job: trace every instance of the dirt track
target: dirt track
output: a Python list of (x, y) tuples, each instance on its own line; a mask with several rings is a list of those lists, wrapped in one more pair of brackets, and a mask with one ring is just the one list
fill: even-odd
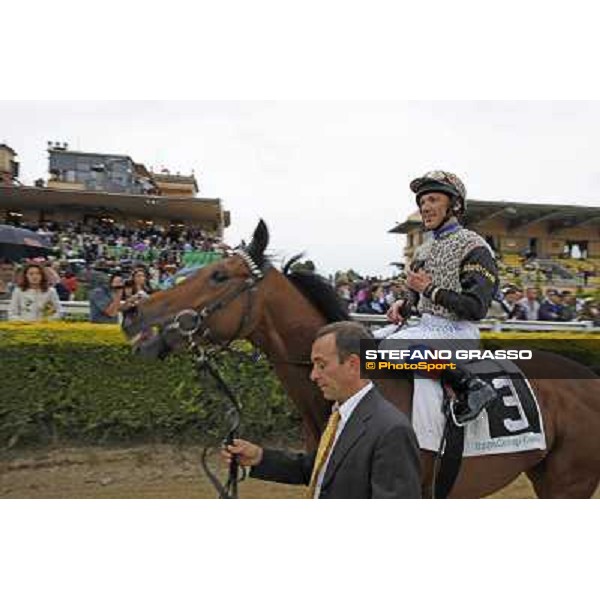
[[(65, 448), (49, 450), (32, 450), (0, 455), (0, 498), (139, 498), (215, 498), (215, 492), (201, 470), (200, 463), (201, 448), (195, 447), (179, 448), (165, 445), (147, 445), (128, 448)], [(303, 498), (303, 490), (297, 487), (266, 483), (249, 479), (240, 484), (240, 496), (244, 498)], [(509, 487), (494, 496), (498, 498), (534, 498), (531, 486), (525, 477), (521, 477)], [(594, 497), (600, 498), (600, 489)]]

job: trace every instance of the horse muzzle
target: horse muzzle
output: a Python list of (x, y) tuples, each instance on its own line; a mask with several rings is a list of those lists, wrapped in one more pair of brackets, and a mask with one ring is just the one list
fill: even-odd
[(140, 311), (136, 306), (124, 311), (121, 327), (124, 333), (128, 339), (134, 353), (149, 358), (164, 358), (171, 350), (161, 334), (161, 326), (149, 325), (145, 321)]

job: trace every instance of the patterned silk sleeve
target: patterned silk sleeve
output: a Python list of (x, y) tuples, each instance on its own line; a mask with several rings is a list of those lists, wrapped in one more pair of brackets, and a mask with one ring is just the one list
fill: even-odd
[(485, 317), (498, 286), (498, 274), (495, 260), (488, 248), (480, 246), (476, 248), (467, 254), (461, 263), (460, 272), (460, 283), (463, 292), (459, 293), (441, 288), (434, 291), (433, 296), (434, 303), (441, 305), (454, 313), (459, 319), (464, 320), (476, 321)]

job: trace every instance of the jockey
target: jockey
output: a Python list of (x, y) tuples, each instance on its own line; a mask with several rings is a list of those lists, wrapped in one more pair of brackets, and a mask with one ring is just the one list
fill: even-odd
[[(396, 327), (409, 317), (410, 307), (405, 299), (399, 300), (392, 305), (387, 313), (388, 319), (395, 323), (373, 332), (376, 338), (421, 340), (426, 339), (479, 339), (479, 330), (474, 323), (485, 316), (498, 285), (497, 268), (493, 253), (484, 239), (474, 232), (461, 226), (460, 221), (466, 212), (466, 188), (455, 174), (443, 171), (431, 171), (411, 182), (410, 188), (415, 194), (425, 230), (432, 233), (431, 239), (416, 249), (413, 262), (407, 274), (406, 284), (422, 318), (418, 325), (401, 329)], [(454, 411), (457, 421), (461, 424), (476, 418), (485, 407), (497, 397), (497, 392), (491, 385), (466, 371), (457, 364), (457, 368), (442, 370), (442, 381), (453, 389), (458, 399)]]

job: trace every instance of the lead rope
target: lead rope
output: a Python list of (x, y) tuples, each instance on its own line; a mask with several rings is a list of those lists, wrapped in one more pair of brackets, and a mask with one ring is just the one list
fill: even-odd
[[(190, 335), (188, 341), (190, 350), (194, 356), (196, 371), (200, 382), (206, 373), (213, 378), (221, 392), (225, 395), (231, 405), (226, 414), (230, 421), (230, 425), (222, 443), (230, 446), (238, 435), (241, 419), (242, 406), (230, 388), (221, 376), (218, 368), (211, 363), (212, 357), (196, 344)], [(233, 456), (229, 467), (228, 478), (225, 484), (221, 483), (217, 477), (211, 470), (208, 464), (208, 457), (212, 447), (205, 446), (201, 456), (201, 464), (204, 472), (218, 494), (218, 499), (238, 499), (238, 483), (246, 477), (245, 471), (239, 464), (237, 457)]]

